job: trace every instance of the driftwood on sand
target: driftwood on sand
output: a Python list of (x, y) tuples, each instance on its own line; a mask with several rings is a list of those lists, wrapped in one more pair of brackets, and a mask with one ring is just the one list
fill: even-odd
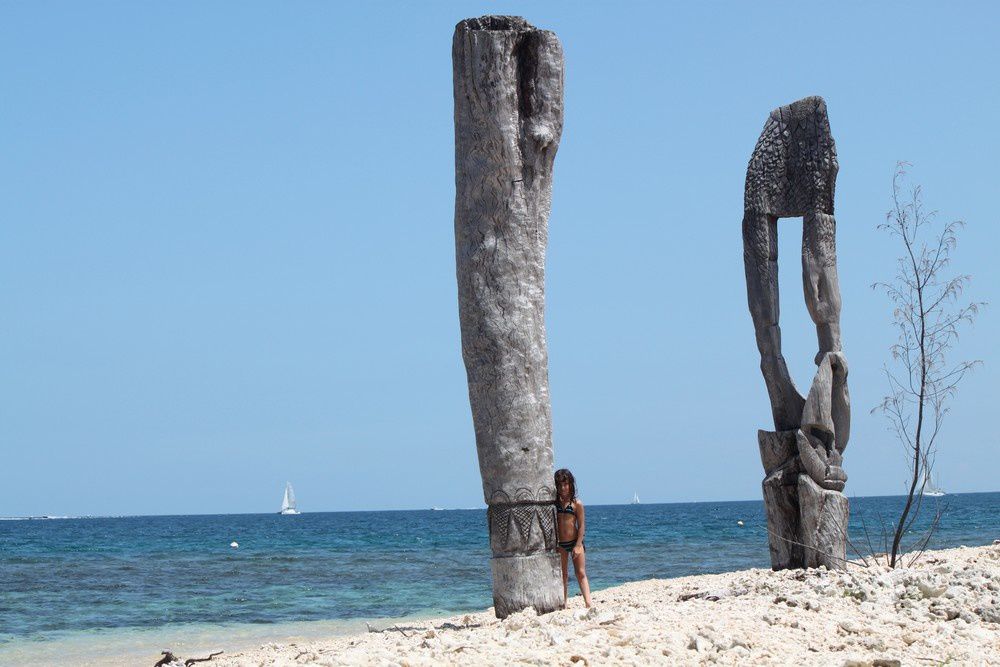
[(154, 664), (154, 667), (169, 667), (173, 665), (177, 665), (182, 664), (188, 667), (196, 663), (210, 661), (216, 656), (223, 654), (223, 650), (211, 653), (206, 657), (202, 658), (190, 658), (183, 660), (170, 651), (163, 651), (161, 659)]

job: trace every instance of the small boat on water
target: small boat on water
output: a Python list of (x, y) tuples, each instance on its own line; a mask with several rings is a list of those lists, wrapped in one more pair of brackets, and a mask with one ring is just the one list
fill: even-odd
[(301, 513), (296, 508), (296, 502), (294, 492), (290, 482), (286, 482), (286, 487), (284, 493), (281, 509), (278, 513), (282, 515), (296, 515)]
[(630, 504), (640, 504), (640, 500), (638, 495), (636, 491)]
[(930, 497), (941, 497), (946, 495), (946, 492), (938, 487), (932, 482), (929, 471), (925, 471), (925, 475), (922, 495)]

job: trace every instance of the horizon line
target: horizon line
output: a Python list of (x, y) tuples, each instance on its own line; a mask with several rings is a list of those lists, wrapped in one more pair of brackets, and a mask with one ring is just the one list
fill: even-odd
[[(156, 514), (120, 514), (98, 515), (62, 515), (46, 514), (15, 516), (0, 516), (0, 521), (37, 520), (111, 519), (161, 517), (228, 516), (250, 516), (279, 515), (278, 510), (269, 512), (235, 512), (178, 514), (174, 513)], [(393, 512), (460, 511), (482, 511), (488, 508), (484, 505), (475, 507), (455, 507), (443, 508), (435, 507), (380, 509), (328, 510), (301, 511), (299, 515), (306, 514), (352, 513)], [(637, 503), (591, 503), (591, 507), (619, 507), (637, 504), (648, 506), (659, 505), (704, 504), (730, 504), (752, 502), (764, 503), (762, 498), (749, 499), (696, 501), (645, 502)], [(905, 498), (907, 494), (888, 494), (886, 495), (850, 496), (849, 499)], [(951, 496), (991, 494), (1000, 493), (1000, 489), (992, 491), (980, 491), (947, 493), (943, 498)]]

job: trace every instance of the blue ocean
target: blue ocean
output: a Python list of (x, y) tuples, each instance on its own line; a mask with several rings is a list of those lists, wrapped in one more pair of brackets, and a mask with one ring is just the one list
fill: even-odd
[[(193, 628), (254, 629), (253, 637), (264, 637), (273, 626), (323, 620), (354, 631), (362, 621), (448, 614), (484, 609), (492, 605), (485, 509), (468, 510), (305, 513), (297, 516), (249, 515), (152, 516), (0, 521), (0, 662), (73, 637), (112, 637), (115, 633), (170, 632)], [(595, 590), (630, 581), (769, 566), (765, 517), (761, 501), (587, 506), (588, 575)], [(1000, 492), (925, 498), (921, 522), (914, 526), (912, 538), (922, 533), (938, 507), (943, 514), (930, 548), (985, 545), (1000, 537)], [(902, 497), (852, 498), (851, 538), (866, 550), (865, 524), (876, 550), (880, 523), (898, 515)]]

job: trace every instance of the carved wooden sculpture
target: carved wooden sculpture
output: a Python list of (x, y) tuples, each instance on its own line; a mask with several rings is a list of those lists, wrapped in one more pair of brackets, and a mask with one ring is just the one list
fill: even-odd
[[(771, 111), (747, 168), (743, 233), (748, 299), (761, 358), (761, 368), (771, 401), (775, 431), (758, 431), (759, 446), (766, 475), (763, 485), (773, 569), (823, 566), (842, 568), (846, 557), (846, 535), (849, 505), (842, 493), (846, 480), (841, 457), (849, 439), (850, 415), (846, 360), (841, 350), (839, 318), (841, 303), (836, 263), (834, 194), (838, 165), (825, 102), (819, 97), (809, 97)], [(817, 329), (819, 351), (815, 359), (818, 369), (808, 394), (804, 399), (793, 384), (781, 352), (777, 252), (777, 222), (780, 217), (803, 217), (802, 267), (805, 302)]]
[(488, 16), (459, 22), (453, 42), (456, 153), (456, 252), (462, 344), (489, 526), (495, 611), (500, 619), (531, 605), (540, 613), (562, 608), (563, 592), (556, 545), (550, 408), (544, 316), (544, 264), (551, 199), (552, 169), (563, 125), (563, 53), (555, 33), (536, 29), (520, 17)]

